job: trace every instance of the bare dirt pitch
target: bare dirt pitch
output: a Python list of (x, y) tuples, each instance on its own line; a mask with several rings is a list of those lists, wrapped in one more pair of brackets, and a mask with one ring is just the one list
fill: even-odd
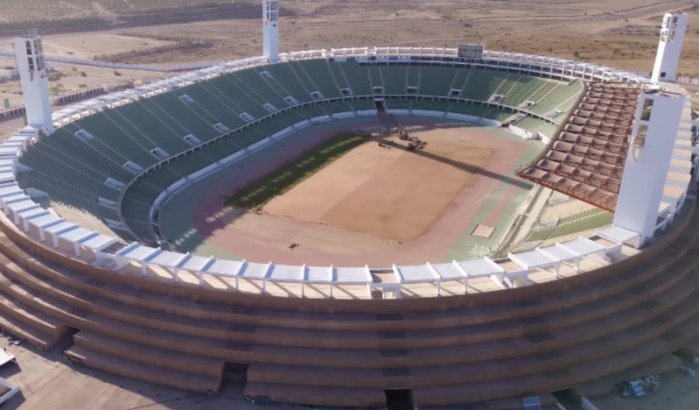
[[(224, 208), (221, 199), (202, 198), (195, 211), (193, 224), (205, 239), (206, 244), (255, 262), (355, 265), (369, 264), (375, 266), (443, 260), (461, 236), (469, 234), (469, 224), (494, 191), (503, 184), (525, 190), (524, 184), (512, 177), (512, 170), (526, 150), (526, 142), (503, 138), (490, 128), (412, 118), (406, 128), (412, 135), (428, 143), (424, 149), (413, 152), (397, 147), (380, 147), (375, 140), (363, 144), (285, 193), (269, 201), (259, 213)], [(211, 215), (229, 215), (225, 224)], [(216, 223), (214, 230), (206, 222)]]
[(407, 151), (396, 137), (391, 138), (398, 146), (380, 145), (374, 141), (362, 145), (286, 193), (275, 198), (263, 208), (264, 212), (310, 222), (324, 224), (349, 231), (362, 233), (399, 242), (411, 241), (421, 235), (453, 199), (455, 195), (465, 187), (473, 175), (467, 168), (480, 168), (491, 156), (489, 136), (475, 130), (432, 130), (420, 130), (414, 133), (429, 144), (421, 151)]

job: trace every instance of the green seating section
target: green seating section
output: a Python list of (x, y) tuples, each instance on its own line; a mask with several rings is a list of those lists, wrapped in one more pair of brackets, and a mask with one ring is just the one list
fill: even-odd
[[(342, 112), (376, 109), (372, 98), (378, 86), (389, 96), (408, 96), (404, 98), (386, 97), (389, 109), (432, 110), (468, 114), (502, 121), (512, 115), (513, 109), (486, 105), (479, 102), (457, 102), (437, 99), (450, 96), (451, 90), (461, 90), (458, 97), (487, 102), (495, 93), (503, 96), (501, 104), (515, 107), (529, 100), (536, 102), (531, 110), (543, 115), (555, 109), (570, 110), (584, 87), (581, 81), (565, 82), (506, 72), (435, 65), (365, 65), (352, 60), (340, 62), (318, 59), (283, 63), (247, 69), (178, 88), (85, 117), (56, 130), (27, 151), (21, 161), (31, 168), (22, 182), (47, 192), (53, 200), (77, 207), (104, 219), (119, 220), (119, 211), (98, 202), (118, 201), (120, 190), (104, 183), (109, 178), (126, 185), (140, 169), (145, 169), (168, 157), (188, 150), (195, 144), (216, 139), (214, 143), (174, 160), (137, 181), (124, 198), (121, 216), (139, 239), (153, 241), (146, 222), (150, 205), (165, 188), (185, 176), (257, 142), (278, 131), (305, 119)], [(534, 117), (527, 117), (517, 125), (534, 132), (540, 131), (550, 135), (555, 131), (555, 126)], [(251, 127), (231, 132), (250, 122), (267, 116), (271, 116)], [(343, 98), (343, 101), (312, 103), (317, 99)], [(311, 104), (281, 113), (277, 111), (303, 103)], [(416, 99), (412, 94), (431, 97)], [(408, 86), (417, 88), (408, 93)]]
[(530, 109), (531, 111), (541, 115), (545, 115), (553, 110), (558, 109), (564, 112), (569, 111), (576, 103), (584, 88), (583, 82), (579, 80), (575, 80), (565, 85), (560, 85), (547, 89), (541, 90), (532, 97), (536, 99), (536, 105)]
[(345, 82), (347, 87), (351, 89), (354, 95), (372, 95), (373, 92), (371, 84), (369, 80), (367, 68), (359, 65), (353, 62), (340, 62), (342, 63), (331, 64), (337, 66), (341, 74), (346, 80)]
[(420, 94), (445, 96), (449, 94), (451, 84), (457, 70), (447, 67), (435, 67), (430, 66), (426, 67), (418, 67), (419, 72), (418, 76), (419, 80), (419, 87), (418, 91)]

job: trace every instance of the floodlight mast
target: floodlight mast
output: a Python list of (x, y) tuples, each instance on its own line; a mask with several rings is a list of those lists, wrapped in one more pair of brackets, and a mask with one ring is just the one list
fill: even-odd
[(640, 95), (637, 106), (632, 134), (613, 221), (614, 225), (640, 234), (640, 246), (653, 237), (656, 228), (658, 213), (663, 197), (666, 180), (685, 103), (686, 94), (651, 90)]
[(651, 81), (655, 83), (660, 82), (675, 82), (684, 38), (688, 21), (688, 16), (684, 13), (666, 13), (663, 18), (658, 49), (653, 70), (651, 77)]
[(271, 63), (275, 63), (279, 61), (279, 0), (262, 0), (263, 24), (263, 56)]
[(48, 77), (45, 62), (41, 38), (35, 30), (14, 39), (14, 46), (16, 61), (16, 65), (19, 75), (26, 113), (26, 119), (27, 125), (31, 126), (48, 134), (53, 130), (52, 114), (49, 99)]

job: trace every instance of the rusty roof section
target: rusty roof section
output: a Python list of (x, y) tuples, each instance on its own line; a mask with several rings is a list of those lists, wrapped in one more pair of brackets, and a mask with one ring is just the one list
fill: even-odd
[(620, 188), (637, 102), (642, 89), (624, 84), (594, 82), (586, 84), (585, 90), (576, 108), (559, 130), (542, 154), (528, 166), (518, 172), (519, 176), (611, 212), (615, 209)]

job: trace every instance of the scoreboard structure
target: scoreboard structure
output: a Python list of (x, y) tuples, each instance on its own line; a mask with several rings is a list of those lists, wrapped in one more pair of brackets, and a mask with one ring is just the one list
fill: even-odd
[(481, 44), (464, 44), (458, 46), (458, 57), (469, 59), (479, 60), (483, 58), (484, 46)]

